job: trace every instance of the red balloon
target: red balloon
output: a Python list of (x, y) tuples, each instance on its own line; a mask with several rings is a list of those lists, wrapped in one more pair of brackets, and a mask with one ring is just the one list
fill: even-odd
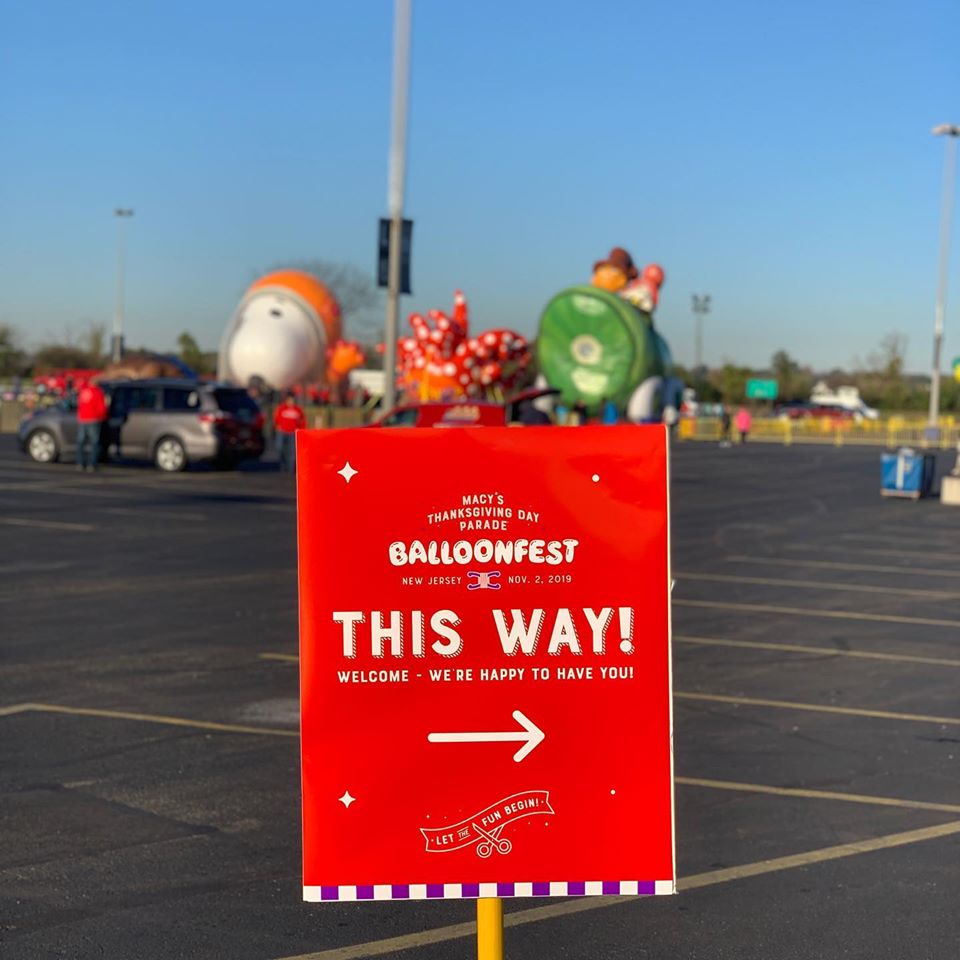
[(642, 274), (642, 278), (657, 287), (663, 284), (665, 276), (663, 269), (657, 264), (649, 264), (643, 268)]

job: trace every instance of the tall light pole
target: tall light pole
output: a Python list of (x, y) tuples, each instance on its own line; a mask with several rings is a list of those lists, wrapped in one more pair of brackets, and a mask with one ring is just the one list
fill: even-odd
[(396, 350), (401, 280), (401, 251), (405, 179), (409, 76), (410, 25), (412, 0), (395, 0), (394, 48), (391, 145), (389, 156), (388, 195), (388, 210), (390, 218), (387, 307), (385, 329), (383, 410), (389, 410), (396, 404)]
[(134, 215), (133, 209), (127, 208), (116, 208), (114, 214), (117, 219), (117, 261), (116, 300), (113, 329), (111, 340), (111, 361), (117, 363), (122, 360), (124, 347), (123, 329), (124, 313), (124, 257), (125, 253), (124, 244), (124, 221)]
[(937, 429), (939, 416), (941, 354), (944, 326), (944, 316), (949, 263), (954, 184), (956, 177), (957, 139), (960, 135), (960, 125), (942, 124), (932, 128), (933, 135), (947, 137), (941, 210), (939, 271), (935, 314), (933, 361), (932, 367), (928, 424), (931, 433)]
[(703, 317), (710, 312), (711, 295), (694, 295), (692, 297), (692, 311), (696, 317), (695, 336), (695, 355), (694, 372), (696, 376), (700, 376), (700, 372), (702, 368), (702, 331)]

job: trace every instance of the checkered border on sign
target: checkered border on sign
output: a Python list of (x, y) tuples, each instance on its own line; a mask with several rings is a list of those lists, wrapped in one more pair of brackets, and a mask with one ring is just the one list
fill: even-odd
[(310, 902), (334, 902), (445, 899), (464, 899), (484, 897), (552, 897), (606, 895), (638, 896), (675, 894), (675, 882), (671, 880), (652, 881), (582, 881), (495, 883), (397, 884), (326, 886), (303, 886), (303, 900)]

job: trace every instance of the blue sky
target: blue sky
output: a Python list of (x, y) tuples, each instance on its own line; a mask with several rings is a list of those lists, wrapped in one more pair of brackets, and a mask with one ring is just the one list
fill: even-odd
[[(960, 123), (960, 5), (953, 0), (907, 2), (682, 2), (599, 6), (582, 2), (415, 0), (406, 214), (414, 219), (413, 297), (404, 298), (403, 312), (449, 306), (454, 288), (466, 290), (476, 327), (509, 326), (532, 334), (543, 305), (559, 288), (588, 279), (592, 263), (617, 244), (667, 270), (657, 321), (681, 362), (692, 360), (691, 292), (713, 295), (705, 336), (705, 359), (763, 365), (779, 347), (820, 369), (864, 359), (891, 330), (908, 336), (910, 369), (930, 364), (944, 142), (929, 133), (934, 123)], [(116, 205), (136, 208), (128, 233), (127, 341), (169, 349), (184, 328), (212, 349), (246, 285), (259, 271), (283, 261), (322, 258), (373, 270), (377, 218), (386, 211), (393, 3), (382, 0), (319, 2), (6, 3), (0, 43), (0, 321), (14, 324), (28, 344), (113, 317)], [(960, 256), (952, 259), (945, 357), (960, 353)]]

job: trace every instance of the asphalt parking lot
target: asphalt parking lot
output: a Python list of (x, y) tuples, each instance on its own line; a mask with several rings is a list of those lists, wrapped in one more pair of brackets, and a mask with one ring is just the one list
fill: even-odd
[[(0, 441), (0, 937), (4, 960), (105, 957), (297, 960), (382, 956), (447, 959), (471, 955), (472, 901), (308, 905), (300, 902), (294, 500), (292, 479), (267, 469), (161, 475), (148, 468), (110, 467), (97, 476), (77, 475), (69, 465), (33, 465), (5, 435)], [(507, 901), (506, 956), (574, 958), (842, 958), (954, 960), (960, 952), (960, 513), (931, 500), (915, 503), (880, 499), (877, 449), (687, 444), (676, 448), (673, 466), (674, 657), (679, 893), (675, 898)]]

